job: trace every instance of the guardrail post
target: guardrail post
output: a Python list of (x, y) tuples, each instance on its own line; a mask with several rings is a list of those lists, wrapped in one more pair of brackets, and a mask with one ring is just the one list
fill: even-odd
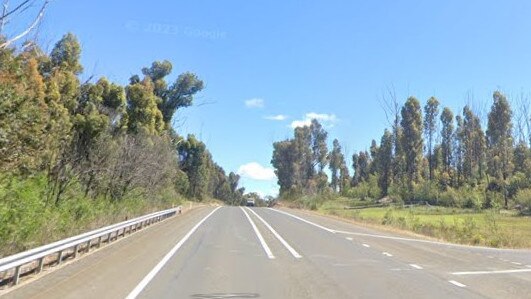
[(107, 243), (109, 244), (111, 239), (112, 232), (111, 231), (108, 235), (107, 239)]
[(91, 240), (88, 240), (87, 242), (86, 249), (87, 254), (90, 250), (91, 242)]
[(63, 256), (63, 251), (61, 251), (63, 250), (59, 251), (58, 255), (58, 259), (57, 264), (61, 264)]
[(79, 244), (76, 244), (74, 247), (74, 252), (73, 257), (74, 259), (78, 256), (77, 255), (79, 248)]
[(19, 283), (20, 275), (20, 270), (21, 266), (17, 266), (15, 269), (15, 272), (13, 278), (13, 285), (17, 285)]
[(98, 249), (101, 245), (102, 240), (102, 236), (101, 235), (98, 239), (97, 245)]
[(44, 257), (41, 257), (39, 260), (38, 268), (37, 269), (37, 273), (39, 273), (43, 270), (44, 264)]

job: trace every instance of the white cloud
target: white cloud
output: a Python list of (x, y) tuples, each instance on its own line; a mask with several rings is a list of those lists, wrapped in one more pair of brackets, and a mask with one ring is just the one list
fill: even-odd
[(318, 120), (323, 126), (328, 127), (333, 127), (334, 125), (338, 120), (337, 116), (334, 114), (329, 114), (321, 113), (309, 112), (311, 113), (306, 113), (303, 119), (301, 120), (295, 120), (291, 122), (291, 128), (295, 128), (299, 127), (308, 126), (311, 124), (311, 120), (314, 119)]
[(264, 106), (264, 100), (259, 98), (253, 98), (245, 101), (245, 106), (248, 108), (263, 108)]
[(287, 119), (288, 117), (287, 115), (279, 114), (277, 115), (265, 116), (264, 119), (278, 121), (282, 121)]
[(250, 162), (239, 167), (237, 173), (241, 176), (245, 178), (262, 181), (273, 181), (277, 178), (272, 168), (265, 167), (256, 162)]
[(336, 115), (334, 114), (321, 114), (312, 112), (306, 114), (306, 118), (312, 120), (310, 119), (315, 119), (319, 121), (331, 122), (335, 122), (337, 119)]
[(293, 129), (299, 127), (310, 126), (311, 124), (311, 119), (307, 119), (305, 120), (298, 120), (292, 121), (291, 126)]

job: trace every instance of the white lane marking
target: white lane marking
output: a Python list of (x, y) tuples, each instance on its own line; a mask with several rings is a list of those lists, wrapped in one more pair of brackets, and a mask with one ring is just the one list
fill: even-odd
[(137, 297), (140, 293), (170, 259), (200, 226), (203, 223), (213, 214), (221, 207), (217, 207), (194, 226), (158, 263), (140, 282), (129, 294), (125, 299), (133, 299)]
[(261, 244), (269, 259), (274, 259), (275, 257), (265, 241), (262, 235), (259, 231), (255, 224), (250, 217), (243, 207), (240, 207), (243, 213), (244, 213), (251, 225)]
[(382, 254), (388, 256), (388, 257), (392, 257), (393, 255), (387, 252), (383, 252)]
[(288, 213), (287, 212), (271, 208), (267, 208), (269, 209), (276, 212), (281, 213), (299, 220), (324, 230), (329, 232), (331, 233), (335, 233), (336, 231), (334, 230), (323, 226), (310, 221), (302, 218), (298, 216)]
[(510, 262), (513, 264), (518, 265), (522, 265), (522, 263), (516, 262)]
[(370, 245), (363, 243), (362, 245), (367, 248), (370, 248)]
[(525, 265), (530, 268), (531, 268), (531, 265)]
[(251, 209), (247, 207), (247, 209), (251, 212), (269, 229), (273, 234), (286, 248), (295, 258), (302, 258), (302, 256), (294, 249), (288, 243), (284, 238), (273, 229), (269, 223), (268, 223), (260, 216), (254, 211)]
[(457, 275), (473, 275), (492, 274), (503, 274), (516, 273), (531, 272), (531, 269), (512, 269), (508, 270), (502, 270), (482, 271), (474, 271), (454, 272), (450, 274)]
[(450, 283), (459, 287), (465, 287), (467, 286), (463, 284), (454, 280), (449, 280)]
[(335, 234), (345, 234), (378, 238), (397, 240), (424, 243), (444, 246), (451, 247), (466, 248), (479, 249), (498, 252), (502, 251), (507, 252), (520, 252), (523, 250), (517, 249), (495, 248), (491, 247), (481, 246), (475, 246), (459, 244), (448, 243), (437, 241), (399, 237), (390, 236), (364, 233), (360, 233), (348, 231), (339, 230), (331, 229), (310, 221), (283, 211), (272, 208), (267, 208), (273, 211), (287, 215), (322, 229)]
[(424, 268), (420, 266), (415, 264), (409, 264), (410, 266), (416, 269), (422, 269)]
[(353, 241), (353, 238), (350, 237), (346, 237), (346, 240)]

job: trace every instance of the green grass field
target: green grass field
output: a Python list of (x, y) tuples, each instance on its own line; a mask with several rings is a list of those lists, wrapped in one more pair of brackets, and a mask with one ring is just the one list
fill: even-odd
[(531, 248), (531, 217), (520, 216), (513, 212), (503, 210), (499, 211), (491, 210), (479, 211), (463, 209), (428, 206), (402, 207), (398, 206), (362, 208), (358, 209), (345, 209), (345, 207), (353, 207), (367, 205), (362, 201), (340, 198), (340, 199), (324, 201), (318, 208), (318, 212), (367, 223), (389, 226), (448, 241), (465, 244), (482, 245), (496, 247)]

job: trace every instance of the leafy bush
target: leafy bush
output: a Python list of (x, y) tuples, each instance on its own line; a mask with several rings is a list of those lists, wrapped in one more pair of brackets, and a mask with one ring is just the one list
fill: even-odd
[(518, 205), (519, 205), (519, 209), (521, 214), (531, 214), (531, 188), (526, 188), (528, 189), (523, 189), (518, 191), (516, 194), (515, 200)]
[(440, 193), (439, 198), (439, 204), (443, 206), (450, 207), (456, 207), (458, 202), (459, 194), (455, 189), (449, 187), (445, 192)]
[(426, 202), (432, 205), (434, 205), (438, 204), (439, 194), (440, 193), (438, 189), (438, 187), (436, 183), (427, 182), (420, 184), (415, 185), (414, 190), (413, 198), (414, 198), (416, 202)]

